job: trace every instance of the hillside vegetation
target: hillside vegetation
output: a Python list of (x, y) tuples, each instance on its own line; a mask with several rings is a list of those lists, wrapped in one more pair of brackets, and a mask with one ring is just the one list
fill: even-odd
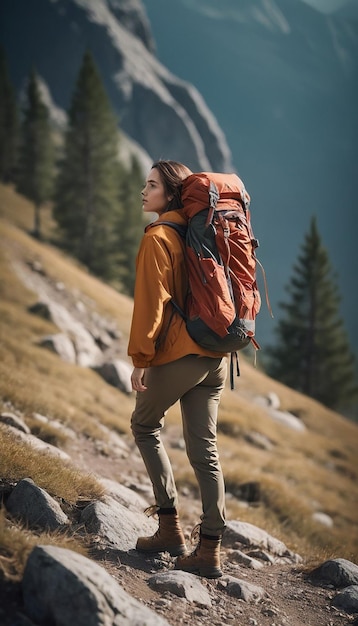
[[(250, 356), (240, 357), (241, 375), (233, 392), (227, 386), (222, 399), (219, 422), (219, 444), (228, 493), (228, 517), (248, 521), (272, 533), (310, 563), (330, 557), (343, 557), (358, 562), (357, 504), (358, 500), (357, 457), (358, 426), (336, 413), (267, 377), (259, 368), (254, 368)], [(0, 186), (0, 411), (11, 411), (20, 414), (34, 433), (66, 450), (66, 430), (51, 429), (51, 423), (40, 433), (32, 417), (35, 411), (74, 429), (80, 441), (106, 442), (106, 427), (121, 435), (130, 436), (130, 416), (134, 406), (134, 396), (126, 395), (109, 385), (92, 370), (65, 363), (56, 355), (38, 345), (40, 337), (56, 331), (51, 322), (37, 317), (27, 310), (39, 298), (22, 281), (19, 266), (38, 260), (52, 278), (91, 303), (98, 313), (114, 320), (122, 335), (122, 352), (125, 357), (133, 301), (92, 276), (75, 261), (49, 243), (53, 238), (53, 226), (49, 208), (42, 218), (46, 240), (41, 243), (30, 236), (33, 219), (33, 206), (8, 186)], [(99, 498), (103, 490), (92, 466), (86, 470), (60, 460), (50, 462), (46, 456), (32, 450), (23, 442), (10, 438), (0, 428), (0, 480), (4, 483), (30, 476), (38, 485), (71, 505), (82, 499)], [(15, 575), (22, 566), (30, 546), (42, 539), (20, 528), (3, 515), (0, 519), (0, 566)], [(273, 420), (254, 398), (276, 393), (281, 403), (280, 409), (298, 417), (307, 428), (303, 431), (296, 431)], [(195, 479), (182, 447), (173, 445), (168, 448), (179, 486), (197, 498)], [(181, 439), (179, 407), (175, 405), (167, 416), (167, 428), (172, 438)], [(251, 504), (242, 497), (242, 485), (249, 482), (256, 484), (260, 495)], [(332, 528), (312, 519), (315, 512), (326, 513), (333, 521)], [(260, 437), (271, 445), (261, 446), (257, 443)], [(78, 549), (83, 550), (82, 540), (78, 537)], [(64, 541), (59, 537), (53, 537), (52, 541)], [(12, 567), (4, 566), (12, 558)]]

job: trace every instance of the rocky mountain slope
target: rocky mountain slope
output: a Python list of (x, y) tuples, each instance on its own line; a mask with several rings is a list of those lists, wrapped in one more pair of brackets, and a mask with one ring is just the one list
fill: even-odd
[[(225, 388), (220, 409), (219, 444), (227, 491), (228, 529), (223, 546), (224, 577), (217, 580), (204, 580), (175, 571), (175, 561), (166, 554), (149, 559), (135, 553), (136, 536), (152, 531), (156, 525), (142, 511), (152, 500), (151, 488), (128, 426), (134, 397), (114, 379), (109, 383), (97, 369), (98, 359), (126, 363), (126, 349), (132, 301), (104, 285), (56, 249), (27, 235), (32, 223), (32, 206), (9, 187), (0, 186), (0, 415), (0, 623), (4, 626), (48, 626), (52, 623), (81, 626), (159, 624), (194, 624), (270, 626), (347, 626), (357, 618), (357, 425), (270, 379), (245, 359), (241, 359), (241, 378), (234, 392)], [(180, 496), (180, 512), (189, 548), (190, 534), (200, 515), (199, 495), (185, 454), (178, 406), (169, 410), (163, 435), (176, 475)], [(58, 335), (66, 337), (73, 350), (64, 354), (56, 349)], [(44, 213), (44, 232), (51, 227), (50, 216)], [(317, 566), (322, 566), (314, 577), (307, 575)]]

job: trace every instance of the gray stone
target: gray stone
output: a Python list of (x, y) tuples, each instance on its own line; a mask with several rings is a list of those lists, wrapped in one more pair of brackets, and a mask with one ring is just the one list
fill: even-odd
[(50, 320), (64, 333), (72, 340), (76, 354), (76, 363), (81, 366), (86, 367), (95, 367), (101, 364), (103, 359), (103, 355), (90, 332), (63, 306), (53, 300), (44, 298), (29, 308), (29, 311), (46, 319)]
[(96, 369), (96, 370), (104, 380), (113, 386), (128, 394), (132, 392), (131, 377), (133, 366), (127, 362), (120, 359), (118, 359), (105, 363)]
[(26, 565), (22, 583), (25, 610), (28, 616), (40, 625), (54, 624), (64, 626), (168, 626), (168, 622), (133, 598), (123, 590), (117, 582), (99, 565), (87, 558), (69, 550), (52, 546), (38, 546), (31, 552)]
[(58, 355), (64, 362), (75, 364), (77, 359), (76, 358), (76, 352), (72, 341), (66, 334), (62, 333), (56, 333), (58, 334), (48, 335), (42, 338), (39, 343), (41, 346), (46, 348)]
[(189, 573), (178, 570), (174, 570), (169, 572), (161, 572), (151, 577), (148, 581), (149, 586), (153, 589), (162, 593), (167, 591), (176, 595), (184, 598), (190, 602), (194, 602), (202, 606), (211, 606), (211, 601), (210, 596), (207, 590), (200, 581), (194, 574)]
[(259, 547), (269, 551), (270, 553), (275, 555), (289, 558), (295, 561), (297, 560), (297, 555), (296, 555), (288, 549), (284, 543), (268, 534), (266, 531), (249, 523), (235, 520), (233, 521), (228, 521), (222, 542), (224, 546), (231, 547), (237, 542), (238, 542), (250, 547)]
[(233, 562), (237, 562), (249, 568), (254, 569), (262, 569), (264, 566), (264, 564), (256, 559), (251, 557), (239, 550), (228, 550), (228, 556), (229, 560)]
[(106, 497), (103, 501), (97, 501), (87, 506), (82, 512), (81, 521), (85, 524), (86, 528), (89, 532), (97, 534), (101, 539), (104, 545), (114, 548), (121, 551), (127, 551), (135, 548), (136, 542), (139, 535), (151, 535), (156, 531), (158, 524), (153, 518), (149, 518), (143, 513), (130, 511), (124, 506), (110, 497)]
[(128, 509), (134, 512), (143, 511), (148, 507), (148, 502), (140, 495), (131, 489), (117, 482), (113, 481), (109, 479), (102, 479), (101, 482), (104, 486), (109, 496)]
[(317, 522), (331, 529), (334, 525), (333, 519), (328, 515), (322, 512), (316, 512), (312, 514), (312, 519)]
[(29, 477), (18, 482), (7, 500), (6, 507), (10, 514), (26, 523), (30, 528), (39, 528), (47, 530), (55, 530), (68, 524), (69, 520), (61, 508), (57, 501), (52, 498), (47, 492), (36, 485)]
[(305, 432), (306, 428), (305, 424), (298, 418), (291, 413), (287, 411), (279, 410), (280, 401), (277, 395), (273, 391), (266, 396), (258, 396), (254, 398), (255, 402), (264, 408), (265, 408), (267, 415), (276, 421), (289, 428), (301, 432)]
[(358, 585), (352, 585), (347, 587), (342, 591), (336, 595), (332, 602), (333, 606), (344, 610), (351, 613), (358, 613)]
[(0, 414), (0, 422), (17, 429), (22, 432), (28, 434), (30, 433), (30, 429), (22, 419), (16, 415), (12, 413), (9, 413), (5, 412)]
[(267, 595), (266, 591), (261, 587), (247, 582), (247, 581), (236, 578), (232, 576), (224, 576), (219, 579), (219, 586), (227, 593), (231, 596), (244, 600), (246, 602), (251, 602), (256, 603), (268, 596)]
[(352, 585), (358, 585), (358, 566), (350, 561), (340, 558), (336, 559), (332, 559), (328, 560), (310, 572), (309, 578), (314, 582), (333, 585), (336, 588), (346, 587)]
[(70, 456), (64, 451), (60, 449), (53, 445), (43, 441), (37, 437), (31, 434), (26, 434), (18, 429), (11, 426), (6, 426), (13, 434), (16, 437), (32, 447), (38, 451), (42, 453), (51, 455), (56, 456), (60, 458), (65, 461), (70, 460)]

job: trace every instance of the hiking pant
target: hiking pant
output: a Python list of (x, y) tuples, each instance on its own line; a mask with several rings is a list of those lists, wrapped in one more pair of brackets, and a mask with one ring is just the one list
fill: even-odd
[(164, 424), (165, 412), (180, 399), (183, 427), (183, 432), (188, 458), (194, 470), (199, 486), (202, 503), (201, 530), (204, 534), (221, 535), (225, 527), (225, 492), (224, 481), (217, 448), (217, 418), (219, 401), (225, 383), (227, 366), (226, 358), (212, 358), (195, 355), (188, 355), (182, 358), (164, 365), (150, 367), (145, 370), (144, 383), (147, 387), (146, 391), (137, 393), (135, 410), (132, 415), (131, 427), (136, 443), (141, 454), (153, 487), (156, 505), (162, 508), (178, 507), (178, 496), (172, 469), (168, 456), (161, 440), (161, 429)]

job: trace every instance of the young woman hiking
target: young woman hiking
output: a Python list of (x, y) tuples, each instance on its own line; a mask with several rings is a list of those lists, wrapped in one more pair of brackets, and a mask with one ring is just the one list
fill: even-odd
[[(161, 222), (168, 221), (185, 226), (185, 219), (180, 210), (180, 184), (191, 172), (185, 165), (174, 161), (158, 161), (153, 164), (146, 181), (142, 194), (144, 212), (157, 214), (159, 218), (147, 227), (138, 252), (133, 314), (128, 351), (133, 360), (132, 389), (137, 392), (136, 403), (131, 422), (132, 431), (153, 487), (156, 511), (159, 519), (159, 528), (153, 536), (138, 538), (136, 549), (142, 552), (151, 553), (167, 551), (173, 556), (178, 556), (176, 568), (213, 578), (221, 576), (220, 555), (220, 544), (225, 525), (225, 495), (224, 482), (217, 449), (217, 415), (220, 398), (226, 379), (226, 355), (212, 353), (197, 345), (188, 335), (184, 321), (171, 304), (171, 298), (183, 309), (188, 288), (188, 281), (184, 253), (184, 242), (177, 230)], [(201, 494), (202, 510), (198, 545), (190, 555), (186, 553), (185, 539), (180, 524), (178, 512), (178, 496), (171, 465), (161, 439), (161, 432), (166, 411), (179, 400), (180, 402), (187, 456), (194, 470)]]

